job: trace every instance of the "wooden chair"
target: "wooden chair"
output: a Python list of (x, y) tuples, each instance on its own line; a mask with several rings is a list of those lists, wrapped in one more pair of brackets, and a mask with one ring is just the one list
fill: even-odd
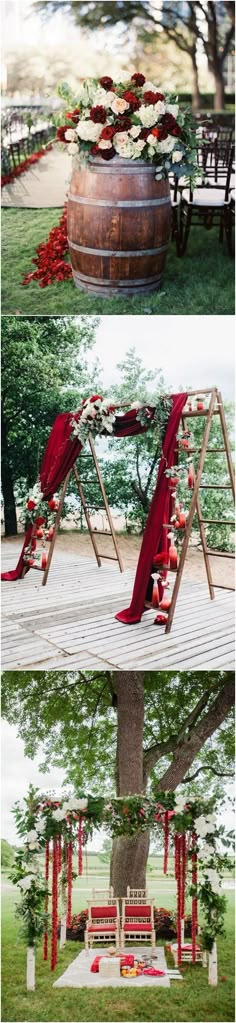
[(125, 945), (127, 941), (140, 942), (150, 940), (153, 952), (155, 947), (155, 934), (154, 923), (153, 900), (143, 900), (141, 903), (139, 899), (125, 898), (122, 901), (121, 943), (121, 950), (125, 950)]
[(230, 223), (230, 182), (234, 153), (234, 148), (226, 143), (219, 148), (216, 143), (214, 147), (214, 163), (205, 161), (205, 156), (202, 182), (193, 190), (191, 186), (182, 190), (180, 208), (180, 255), (185, 253), (191, 226), (204, 226), (209, 230), (212, 226), (218, 224), (220, 231), (220, 240), (222, 240), (224, 229), (226, 237), (229, 254), (232, 255), (232, 233)]
[(109, 898), (106, 902), (104, 899), (96, 900), (96, 904), (90, 901), (88, 903), (88, 919), (86, 924), (85, 937), (85, 945), (86, 951), (96, 943), (114, 942), (118, 951), (120, 943), (120, 922), (119, 903), (117, 899), (113, 898)]
[(104, 899), (104, 903), (108, 900), (114, 897), (114, 893), (113, 886), (110, 886), (110, 887), (102, 889), (97, 889), (93, 888), (92, 891), (92, 897), (95, 902), (97, 898), (101, 898), (100, 897)]
[(127, 898), (130, 902), (133, 900), (138, 900), (141, 902), (148, 899), (148, 892), (146, 888), (133, 889), (128, 886), (127, 887)]
[[(184, 962), (192, 964), (192, 946), (190, 942), (185, 941), (181, 948), (181, 962), (184, 963)], [(196, 945), (196, 958), (195, 963), (201, 963), (202, 967), (207, 967), (207, 956), (204, 949), (203, 951), (198, 943)], [(177, 943), (171, 944), (171, 951), (173, 955), (174, 959), (175, 967), (179, 966), (178, 965), (178, 946)]]

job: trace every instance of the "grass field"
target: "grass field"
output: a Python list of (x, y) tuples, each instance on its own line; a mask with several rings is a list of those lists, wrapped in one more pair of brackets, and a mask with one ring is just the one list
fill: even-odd
[[(108, 1021), (114, 1023), (157, 1021), (161, 1023), (187, 1023), (191, 1021), (213, 1023), (234, 1020), (233, 974), (234, 970), (233, 939), (234, 914), (233, 909), (233, 893), (227, 891), (227, 915), (226, 919), (227, 937), (218, 942), (219, 970), (219, 984), (216, 989), (208, 987), (207, 972), (199, 966), (182, 968), (183, 982), (171, 983), (170, 989), (123, 990), (118, 993), (108, 988), (97, 992), (86, 989), (52, 989), (52, 983), (64, 970), (78, 953), (81, 946), (69, 941), (64, 952), (59, 954), (59, 961), (53, 978), (48, 963), (43, 962), (41, 945), (37, 952), (36, 979), (37, 987), (35, 993), (27, 994), (25, 987), (25, 948), (18, 934), (18, 925), (14, 917), (14, 907), (16, 900), (16, 892), (4, 874), (4, 888), (2, 902), (2, 1021), (26, 1022), (45, 1021), (75, 1023)], [(158, 869), (158, 876), (151, 876), (148, 881), (149, 893), (155, 896), (155, 904), (175, 909), (175, 892), (173, 878), (163, 879)], [(107, 882), (103, 864), (100, 877), (89, 874), (89, 879), (85, 875), (75, 882), (73, 897), (73, 913), (84, 907), (93, 887), (104, 887)], [(221, 981), (223, 975), (227, 980)]]
[(76, 289), (72, 280), (57, 283), (42, 290), (36, 282), (22, 288), (23, 275), (33, 268), (31, 262), (37, 245), (46, 240), (50, 229), (58, 223), (60, 215), (60, 209), (41, 210), (3, 209), (2, 214), (2, 314), (13, 314), (52, 315), (59, 314), (158, 314), (162, 315), (189, 314), (200, 315), (204, 314), (221, 315), (234, 313), (234, 276), (233, 261), (228, 257), (225, 242), (221, 246), (218, 241), (218, 232), (215, 227), (210, 231), (201, 228), (193, 229), (189, 242), (187, 252), (183, 259), (177, 259), (175, 246), (170, 244), (163, 287), (161, 291), (137, 298), (120, 298), (102, 299), (88, 295)]

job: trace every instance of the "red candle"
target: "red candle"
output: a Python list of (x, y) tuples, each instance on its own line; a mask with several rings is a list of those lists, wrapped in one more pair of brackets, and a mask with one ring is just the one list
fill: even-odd
[(44, 551), (41, 558), (41, 568), (44, 569), (46, 568), (47, 562), (47, 555)]

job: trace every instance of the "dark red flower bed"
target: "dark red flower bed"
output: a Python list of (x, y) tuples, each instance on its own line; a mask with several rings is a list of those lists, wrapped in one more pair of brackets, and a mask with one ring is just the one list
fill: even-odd
[(30, 167), (38, 162), (43, 156), (47, 155), (48, 151), (52, 149), (52, 144), (49, 144), (46, 149), (42, 149), (37, 152), (32, 154), (24, 160), (17, 166), (13, 168), (6, 174), (1, 177), (1, 187), (11, 183), (14, 179), (20, 176), (21, 174), (26, 172)]

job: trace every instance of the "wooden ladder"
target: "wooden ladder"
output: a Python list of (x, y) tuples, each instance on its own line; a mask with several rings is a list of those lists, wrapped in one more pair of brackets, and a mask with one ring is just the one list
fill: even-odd
[[(55, 520), (53, 535), (49, 548), (46, 567), (45, 570), (38, 565), (32, 566), (43, 573), (42, 586), (46, 585), (61, 519), (62, 512), (71, 472), (74, 474), (79, 494), (80, 499), (87, 525), (98, 567), (101, 567), (103, 559), (117, 561), (121, 573), (124, 569), (110, 510), (93, 440), (90, 435), (88, 439), (92, 460), (94, 465), (103, 504), (109, 525), (109, 529), (105, 530), (99, 530), (93, 528), (88, 507), (85, 496), (83, 487), (76, 464), (74, 464), (72, 469), (66, 475), (62, 488)], [(99, 552), (96, 540), (96, 536), (102, 536), (111, 537), (115, 554), (107, 554)], [(23, 578), (28, 566), (26, 562), (25, 571), (23, 568), (22, 578)], [(36, 535), (36, 528), (31, 536)]]
[[(185, 431), (187, 427), (187, 421), (197, 417), (205, 417), (206, 421), (201, 448), (191, 447), (187, 450), (189, 455), (199, 454), (198, 464), (194, 471), (195, 478), (185, 532), (171, 600), (171, 604), (165, 629), (166, 634), (170, 632), (173, 620), (190, 537), (194, 514), (197, 514), (200, 535), (208, 583), (210, 598), (214, 600), (215, 588), (233, 590), (234, 587), (213, 583), (210, 560), (213, 556), (234, 558), (234, 554), (221, 552), (208, 548), (204, 525), (211, 524), (221, 524), (225, 522), (233, 527), (235, 524), (234, 520), (222, 519), (204, 519), (202, 515), (200, 494), (200, 490), (214, 489), (219, 490), (230, 489), (235, 502), (235, 488), (234, 471), (222, 398), (221, 394), (217, 388), (189, 392), (188, 398), (195, 397), (199, 394), (210, 396), (209, 408), (200, 410), (184, 410), (182, 416), (182, 426)], [(230, 484), (205, 484), (201, 482), (207, 452), (215, 453), (224, 452), (226, 456)], [(223, 438), (223, 446), (219, 448), (214, 448), (207, 447), (214, 416), (219, 416)], [(168, 529), (173, 527), (169, 524)]]

